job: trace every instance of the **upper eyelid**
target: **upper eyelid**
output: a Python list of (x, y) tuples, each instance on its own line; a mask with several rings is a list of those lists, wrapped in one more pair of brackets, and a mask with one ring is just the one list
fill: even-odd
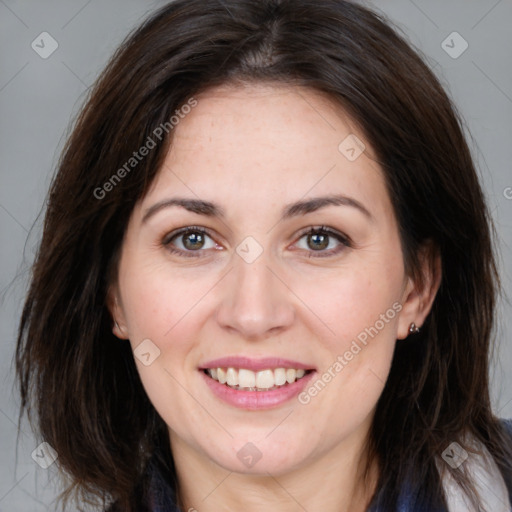
[(173, 230), (167, 233), (163, 237), (163, 241), (167, 241), (165, 242), (168, 243), (174, 238), (181, 236), (190, 232), (200, 232), (207, 235), (214, 240), (215, 237), (211, 234), (211, 230), (208, 228), (197, 226), (191, 225), (193, 226), (187, 226)]

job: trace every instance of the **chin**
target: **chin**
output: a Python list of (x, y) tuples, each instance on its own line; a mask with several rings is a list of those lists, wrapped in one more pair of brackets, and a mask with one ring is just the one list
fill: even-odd
[(251, 438), (239, 438), (235, 440), (230, 440), (230, 445), (214, 452), (210, 450), (205, 450), (205, 455), (225, 470), (241, 474), (269, 476), (268, 474), (275, 476), (293, 471), (303, 465), (309, 457), (307, 453), (301, 453), (300, 444), (283, 446), (283, 439), (265, 439), (266, 433), (253, 438), (254, 442), (247, 440)]

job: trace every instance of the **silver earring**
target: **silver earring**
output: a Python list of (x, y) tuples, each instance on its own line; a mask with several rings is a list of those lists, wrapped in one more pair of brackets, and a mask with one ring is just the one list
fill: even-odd
[(410, 324), (409, 331), (410, 334), (416, 334), (420, 332), (420, 328), (416, 326), (414, 322)]

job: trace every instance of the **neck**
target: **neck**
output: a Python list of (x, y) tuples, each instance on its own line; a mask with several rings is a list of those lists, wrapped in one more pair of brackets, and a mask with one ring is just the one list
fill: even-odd
[(371, 464), (368, 477), (364, 478), (364, 470), (367, 459), (367, 451), (361, 446), (355, 446), (353, 440), (330, 450), (319, 457), (287, 472), (273, 475), (269, 471), (262, 474), (247, 474), (226, 470), (184, 442), (171, 434), (171, 444), (178, 477), (180, 506), (186, 511), (215, 512), (227, 510), (244, 510), (244, 512), (254, 512), (264, 510), (278, 510), (282, 512), (295, 512), (299, 510), (322, 510), (322, 512), (365, 512), (370, 503), (377, 484), (378, 466), (375, 461)]

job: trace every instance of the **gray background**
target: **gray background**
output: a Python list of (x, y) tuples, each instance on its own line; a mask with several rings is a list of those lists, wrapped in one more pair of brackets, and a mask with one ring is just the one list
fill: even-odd
[[(55, 464), (45, 471), (32, 460), (31, 455), (37, 444), (28, 425), (24, 422), (16, 450), (17, 420), (19, 401), (13, 383), (13, 359), (17, 324), (27, 283), (28, 271), (40, 235), (41, 217), (37, 220), (65, 137), (87, 91), (116, 47), (132, 27), (163, 2), (142, 0), (0, 0), (0, 238), (1, 255), (0, 276), (0, 374), (2, 383), (0, 397), (0, 511), (35, 512), (55, 509)], [(426, 54), (428, 61), (458, 106), (473, 137), (472, 146), (498, 232), (502, 278), (506, 293), (512, 297), (512, 188), (512, 85), (512, 0), (414, 0), (376, 0), (365, 4), (382, 11), (404, 31), (412, 42)], [(502, 417), (512, 417), (512, 308), (510, 302), (502, 301), (498, 321), (499, 346), (493, 367), (493, 401), (496, 414)], [(58, 49), (45, 60), (30, 46), (42, 32), (48, 32), (58, 43)], [(444, 50), (441, 43), (456, 30), (470, 46), (456, 59)], [(462, 39), (447, 39), (452, 55), (462, 49)]]

